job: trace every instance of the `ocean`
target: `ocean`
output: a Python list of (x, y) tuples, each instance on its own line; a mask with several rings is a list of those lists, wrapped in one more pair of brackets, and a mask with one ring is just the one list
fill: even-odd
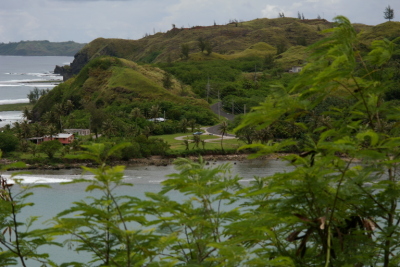
[[(0, 105), (18, 103), (28, 103), (27, 94), (36, 87), (39, 89), (50, 89), (54, 87), (62, 81), (62, 76), (54, 74), (53, 71), (56, 65), (68, 65), (73, 61), (73, 57), (57, 56), (0, 56)], [(21, 112), (10, 111), (8, 112), (0, 112), (0, 127), (22, 119)]]

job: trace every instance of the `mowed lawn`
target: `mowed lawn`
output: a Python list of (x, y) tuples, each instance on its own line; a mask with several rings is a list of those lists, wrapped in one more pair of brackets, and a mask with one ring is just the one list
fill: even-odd
[[(167, 135), (163, 135), (153, 136), (156, 138), (161, 138), (170, 144), (170, 149), (179, 151), (186, 150), (186, 146), (184, 140), (189, 140), (189, 149), (193, 149), (195, 145), (193, 141), (193, 133), (178, 133), (176, 134)], [(204, 143), (204, 149), (221, 149), (221, 140), (220, 136), (203, 134), (199, 136), (201, 140), (206, 140)], [(227, 140), (225, 136), (222, 142), (224, 149), (237, 149), (246, 144), (238, 139), (228, 139)], [(202, 141), (199, 145), (199, 148), (202, 149), (203, 147)]]

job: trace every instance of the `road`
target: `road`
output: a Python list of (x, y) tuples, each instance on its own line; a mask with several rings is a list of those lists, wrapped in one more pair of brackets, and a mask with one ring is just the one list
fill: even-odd
[[(214, 113), (223, 117), (224, 117), (230, 121), (233, 121), (235, 116), (235, 115), (227, 113), (222, 109), (222, 104), (219, 104), (222, 102), (219, 102), (212, 105), (211, 104), (211, 109)], [(215, 125), (206, 129), (206, 132), (216, 135), (221, 135), (221, 133), (219, 130), (220, 124), (216, 125)], [(235, 137), (235, 135), (229, 134), (225, 134), (224, 137)]]

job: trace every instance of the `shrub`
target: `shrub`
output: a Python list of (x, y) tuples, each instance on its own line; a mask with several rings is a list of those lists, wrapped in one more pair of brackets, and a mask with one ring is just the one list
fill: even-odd
[(18, 138), (13, 135), (14, 134), (8, 133), (0, 133), (0, 150), (2, 150), (4, 152), (10, 152), (16, 150), (17, 147), (19, 142)]

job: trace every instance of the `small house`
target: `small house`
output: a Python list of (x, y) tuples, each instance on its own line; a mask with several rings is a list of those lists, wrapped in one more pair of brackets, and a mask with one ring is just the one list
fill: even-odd
[(44, 136), (44, 141), (58, 140), (60, 143), (65, 144), (70, 144), (72, 143), (74, 139), (74, 135), (73, 134), (65, 133), (59, 133), (59, 134), (51, 136)]
[(301, 66), (293, 66), (289, 71), (289, 73), (298, 73), (302, 71), (303, 67)]
[(82, 136), (86, 136), (91, 134), (90, 129), (64, 129), (64, 132), (67, 133), (72, 134), (76, 134)]

